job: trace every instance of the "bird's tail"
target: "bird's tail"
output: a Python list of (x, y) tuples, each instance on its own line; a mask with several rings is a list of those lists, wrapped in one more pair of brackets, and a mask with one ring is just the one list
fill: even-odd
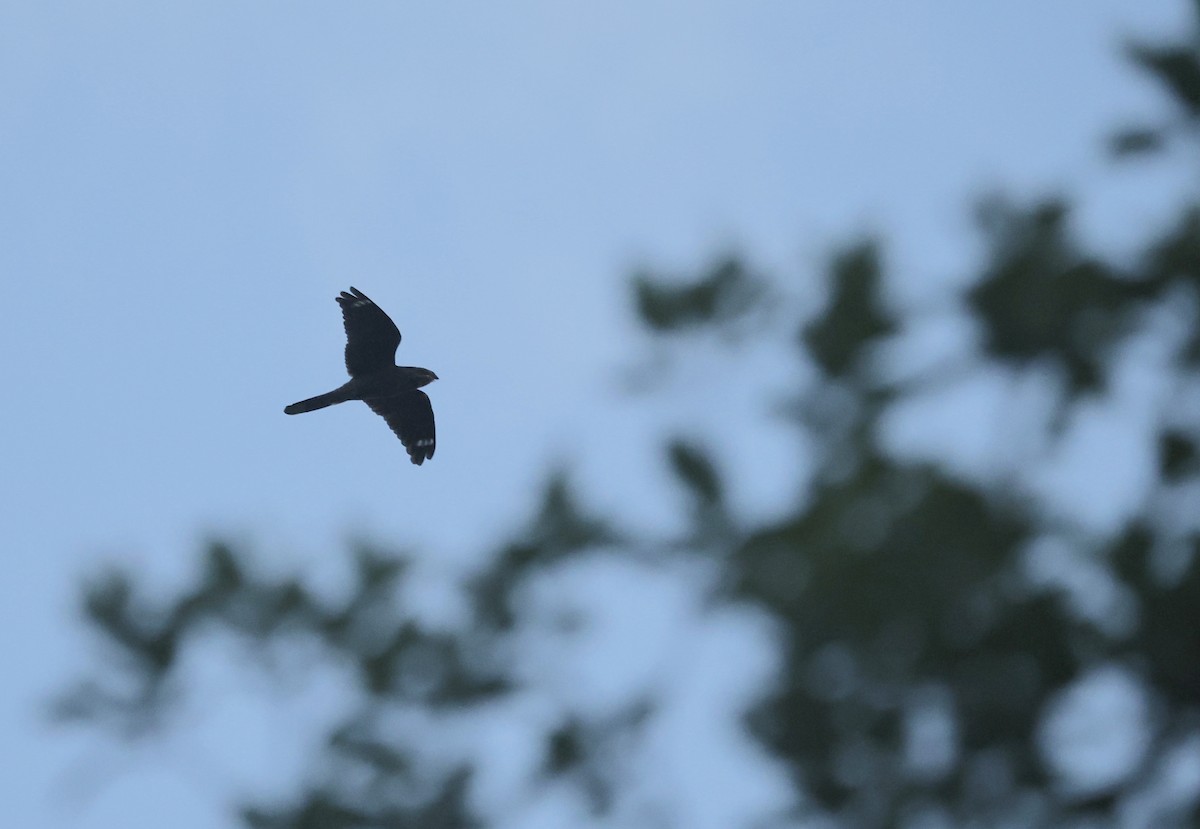
[(344, 386), (330, 392), (291, 404), (284, 409), (285, 414), (291, 415), (310, 412), (343, 402), (350, 399)]

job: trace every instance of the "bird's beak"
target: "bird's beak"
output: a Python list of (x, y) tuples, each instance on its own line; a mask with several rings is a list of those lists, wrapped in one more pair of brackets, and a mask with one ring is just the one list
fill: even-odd
[(428, 373), (430, 373), (431, 381), (440, 379), (437, 374), (431, 371)]

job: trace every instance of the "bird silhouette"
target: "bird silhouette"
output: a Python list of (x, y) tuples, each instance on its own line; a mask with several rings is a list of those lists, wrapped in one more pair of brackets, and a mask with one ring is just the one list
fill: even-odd
[(351, 286), (349, 293), (342, 291), (336, 300), (341, 308), (346, 335), (345, 364), (351, 379), (337, 389), (287, 406), (283, 411), (289, 415), (306, 413), (350, 400), (361, 400), (384, 419), (406, 448), (413, 464), (419, 465), (433, 457), (436, 446), (435, 421), (429, 397), (419, 389), (438, 379), (436, 373), (424, 368), (395, 365), (395, 353), (401, 341), (401, 333), (390, 317), (362, 292)]

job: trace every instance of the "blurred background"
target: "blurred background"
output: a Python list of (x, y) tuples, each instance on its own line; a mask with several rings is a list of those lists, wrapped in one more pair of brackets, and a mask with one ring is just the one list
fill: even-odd
[[(0, 378), (8, 394), (0, 453), (7, 574), (0, 582), (5, 819), (12, 826), (346, 829), (353, 827), (754, 827), (1162, 827), (1195, 825), (1200, 807), (1200, 3), (1177, 0), (958, 3), (616, 2), (254, 4), (0, 3), (0, 268), (6, 288)], [(372, 296), (404, 332), (398, 362), (433, 368), (438, 455), (417, 469), (381, 420), (357, 404), (286, 419), (282, 406), (341, 384), (343, 333), (334, 295), (352, 285)]]

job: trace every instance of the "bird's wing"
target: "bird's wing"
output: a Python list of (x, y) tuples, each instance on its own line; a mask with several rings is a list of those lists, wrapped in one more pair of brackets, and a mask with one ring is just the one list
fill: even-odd
[(389, 368), (394, 365), (395, 353), (401, 339), (400, 331), (387, 314), (362, 292), (352, 287), (349, 293), (343, 291), (336, 299), (342, 311), (347, 340), (345, 359), (347, 371), (353, 377)]
[(413, 390), (399, 394), (365, 399), (372, 411), (384, 418), (391, 429), (401, 440), (414, 464), (419, 465), (434, 455), (436, 444), (434, 414), (428, 397), (423, 391)]

